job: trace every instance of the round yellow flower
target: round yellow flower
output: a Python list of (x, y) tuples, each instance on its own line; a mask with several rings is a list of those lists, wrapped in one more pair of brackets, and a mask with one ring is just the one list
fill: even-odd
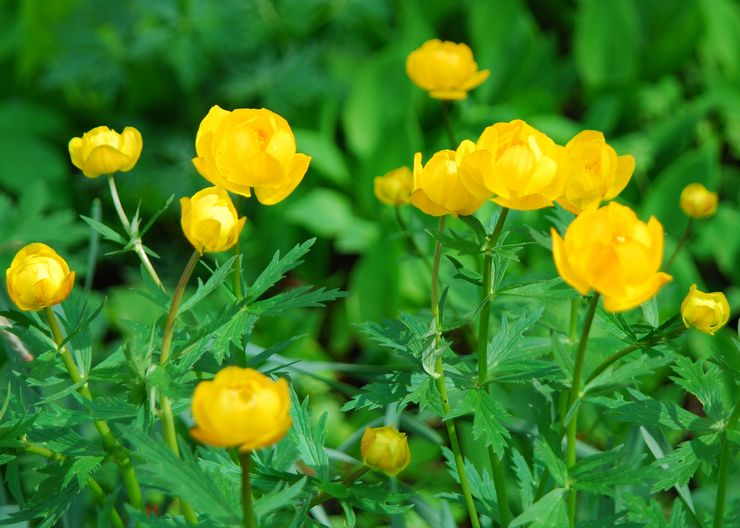
[(374, 192), (379, 201), (385, 204), (394, 206), (409, 204), (413, 185), (413, 176), (412, 172), (408, 167), (404, 166), (391, 171), (382, 176), (374, 177)]
[(426, 165), (422, 166), (422, 158), (421, 153), (416, 153), (414, 159), (413, 186), (411, 197), (411, 203), (415, 206), (431, 216), (454, 215), (471, 215), (481, 206), (484, 200), (475, 196), (463, 185), (458, 171), (462, 160), (465, 156), (474, 150), (474, 144), (468, 140), (464, 140), (459, 146), (457, 151), (445, 150), (435, 153)]
[(555, 144), (548, 136), (520, 120), (515, 120), (507, 123), (497, 123), (485, 129), (475, 146), (475, 151), (465, 157), (460, 172), (463, 183), (471, 193), (482, 199), (490, 199), (502, 206), (514, 209), (525, 210), (538, 209), (552, 205), (553, 200), (561, 195), (565, 181), (564, 174), (558, 169), (562, 148)]
[(694, 327), (703, 332), (712, 335), (729, 321), (730, 314), (730, 307), (725, 295), (721, 292), (704, 293), (698, 290), (694, 283), (690, 289), (681, 306), (681, 314), (686, 327)]
[(237, 109), (229, 112), (216, 105), (212, 107), (201, 123), (196, 136), (196, 147), (197, 157), (193, 159), (194, 166), (202, 176), (215, 185), (223, 187), (234, 193), (249, 197), (253, 188), (258, 199), (262, 204), (273, 205), (283, 200), (298, 186), (307, 171), (311, 157), (296, 152), (295, 138), (287, 120), (267, 109)]
[(70, 270), (66, 261), (50, 247), (42, 243), (32, 243), (21, 249), (15, 256), (10, 266), (6, 272), (6, 284), (9, 295), (18, 308), (24, 311), (37, 311), (60, 303), (67, 298), (73, 288), (75, 272)]
[(718, 194), (710, 191), (700, 183), (691, 183), (684, 188), (680, 196), (680, 206), (686, 215), (692, 218), (706, 218), (712, 216), (716, 213), (718, 204)]
[(364, 464), (375, 470), (383, 472), (390, 476), (395, 476), (406, 468), (410, 461), (410, 452), (406, 435), (389, 426), (375, 428), (366, 428), (363, 434), (361, 442), (361, 454)]
[(461, 100), (466, 98), (468, 91), (478, 86), (488, 78), (490, 70), (483, 70), (479, 71), (470, 48), (465, 44), (434, 39), (426, 42), (419, 48), (410, 53), (406, 62), (406, 71), (411, 80), (419, 87), (429, 92), (430, 97), (442, 100)]
[(587, 209), (597, 207), (601, 202), (613, 199), (626, 187), (634, 171), (635, 159), (630, 155), (618, 156), (614, 149), (606, 143), (603, 133), (597, 131), (585, 130), (576, 135), (566, 144), (560, 168), (565, 173), (565, 187), (563, 193), (557, 200), (560, 205), (576, 215)]
[(180, 199), (181, 207), (181, 225), (185, 235), (198, 252), (216, 252), (228, 250), (236, 244), (246, 219), (245, 217), (239, 218), (236, 210), (226, 190), (219, 187), (212, 187), (201, 190), (190, 198), (185, 197)]
[(135, 127), (126, 127), (121, 134), (104, 126), (99, 126), (85, 133), (81, 137), (74, 137), (69, 142), (68, 147), (72, 163), (81, 170), (86, 177), (95, 178), (101, 175), (130, 171), (138, 161), (143, 147), (143, 141), (140, 133)]
[(612, 312), (625, 311), (637, 306), (654, 296), (663, 285), (673, 278), (669, 275), (659, 271), (663, 256), (663, 226), (652, 216), (647, 224), (640, 221), (631, 209), (611, 201), (607, 206), (580, 214), (569, 226), (563, 240), (555, 230), (551, 229), (553, 256), (557, 269), (562, 279), (584, 295), (593, 288), (603, 296), (605, 309)]
[(238, 447), (242, 451), (249, 451), (274, 444), (284, 437), (292, 423), (289, 415), (290, 401), (289, 386), (285, 379), (272, 380), (254, 369), (229, 366), (219, 371), (213, 380), (199, 383), (193, 395), (192, 406), (192, 414), (197, 426), (190, 430), (192, 436), (199, 441), (217, 447)]

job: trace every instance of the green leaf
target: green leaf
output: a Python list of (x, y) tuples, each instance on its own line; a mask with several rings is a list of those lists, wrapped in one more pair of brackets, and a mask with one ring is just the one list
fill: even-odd
[(256, 500), (254, 504), (254, 514), (257, 519), (258, 525), (262, 525), (266, 516), (279, 509), (285, 507), (293, 508), (292, 504), (296, 498), (300, 495), (307, 481), (307, 477), (303, 477), (298, 481), (290, 485), (280, 485), (268, 493)]
[(722, 407), (721, 384), (716, 382), (720, 377), (720, 369), (715, 365), (709, 365), (705, 372), (704, 361), (693, 362), (688, 356), (679, 356), (672, 368), (679, 376), (670, 376), (672, 380), (689, 392), (695, 395), (702, 404), (707, 415), (714, 420), (719, 420), (722, 416), (723, 411)]
[(555, 454), (553, 450), (544, 438), (539, 438), (535, 441), (534, 450), (535, 459), (544, 465), (548, 470), (557, 484), (564, 487), (568, 478), (568, 471), (566, 465), (561, 456)]
[(178, 310), (178, 313), (183, 313), (193, 308), (197, 303), (201, 301), (220, 286), (231, 274), (236, 257), (232, 256), (219, 266), (203, 284), (199, 278), (196, 292), (183, 302)]
[(79, 486), (84, 487), (91, 474), (97, 471), (104, 459), (104, 456), (83, 456), (74, 459), (64, 479), (62, 486), (66, 487), (69, 482), (74, 478), (76, 478)]
[(456, 274), (452, 277), (457, 278), (478, 286), (482, 286), (482, 278), (480, 274), (466, 268), (464, 264), (454, 257), (450, 255), (446, 255), (446, 258), (452, 263), (456, 270)]
[(291, 388), (291, 404), (290, 413), (293, 420), (293, 425), (289, 432), (289, 436), (295, 444), (302, 462), (314, 469), (316, 476), (319, 480), (328, 480), (329, 474), (329, 466), (328, 455), (325, 448), (327, 412), (321, 415), (315, 428), (312, 426), (310, 414), (308, 408), (308, 397), (301, 403)]
[(303, 261), (301, 260), (308, 252), (315, 242), (316, 238), (312, 238), (303, 243), (296, 246), (287, 253), (281, 259), (280, 252), (276, 252), (268, 266), (264, 269), (247, 290), (245, 294), (246, 303), (252, 303), (284, 277), (287, 272), (300, 265)]
[(653, 464), (657, 471), (657, 478), (650, 491), (655, 492), (667, 489), (673, 486), (679, 486), (686, 485), (695, 474), (701, 464), (711, 468), (717, 465), (720, 445), (716, 440), (716, 435), (709, 435), (681, 443), (677, 449), (660, 460), (656, 460)]
[(497, 289), (496, 294), (501, 295), (519, 296), (530, 298), (555, 299), (569, 299), (581, 296), (572, 288), (564, 283), (561, 278), (557, 277), (556, 278), (539, 281), (531, 281), (524, 284), (509, 286)]
[(484, 389), (472, 388), (466, 390), (462, 399), (444, 419), (450, 419), (469, 414), (473, 414), (473, 438), (480, 441), (484, 447), (491, 447), (499, 457), (503, 456), (504, 449), (510, 436), (505, 424), (512, 424), (512, 418), (506, 410)]
[(120, 244), (124, 246), (128, 244), (128, 240), (111, 228), (102, 223), (97, 221), (92, 218), (82, 215), (79, 217), (93, 229), (106, 239)]
[(535, 491), (535, 485), (534, 478), (528, 464), (524, 458), (516, 448), (512, 448), (511, 453), (512, 468), (513, 472), (516, 477), (519, 490), (522, 509), (525, 510), (532, 505)]
[(653, 296), (652, 298), (645, 302), (641, 304), (641, 308), (643, 315), (645, 319), (653, 328), (657, 328), (660, 324), (658, 307), (657, 300), (657, 296)]
[(623, 447), (620, 446), (609, 451), (585, 457), (578, 461), (570, 470), (570, 475), (576, 488), (590, 491), (604, 495), (613, 496), (617, 493), (615, 486), (628, 485), (646, 479), (649, 475), (645, 468), (638, 465), (639, 460), (631, 460)]
[(290, 309), (294, 309), (314, 307), (323, 307), (325, 303), (341, 298), (346, 297), (348, 294), (337, 289), (314, 288), (310, 286), (301, 286), (249, 305), (247, 309), (251, 313), (261, 316), (276, 316), (281, 315), (286, 311)]
[(565, 514), (563, 497), (567, 491), (562, 488), (557, 488), (544, 495), (541, 499), (525, 510), (511, 522), (510, 527), (515, 528), (518, 526), (530, 525), (530, 528), (537, 526), (543, 528), (557, 526), (563, 526), (563, 522)]

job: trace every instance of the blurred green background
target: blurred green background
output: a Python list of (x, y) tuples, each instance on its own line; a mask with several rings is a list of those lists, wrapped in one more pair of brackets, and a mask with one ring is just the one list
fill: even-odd
[[(93, 199), (102, 200), (104, 222), (118, 228), (105, 180), (87, 180), (69, 163), (67, 141), (98, 125), (139, 127), (145, 140), (142, 158), (134, 170), (116, 178), (129, 215), (139, 203), (145, 219), (152, 216), (173, 193), (178, 199), (208, 185), (191, 166), (198, 123), (214, 103), (227, 109), (264, 106), (284, 116), (293, 126), (300, 150), (314, 157), (300, 189), (279, 205), (265, 208), (252, 199), (238, 202), (249, 219), (242, 240), (247, 275), (255, 276), (279, 248), (283, 252), (312, 235), (319, 241), (303, 266), (285, 281), (285, 288), (304, 282), (346, 289), (351, 296), (324, 309), (261, 322), (253, 337), (263, 345), (304, 333), (287, 354), (365, 364), (385, 360), (380, 351), (360, 338), (352, 323), (395, 317), (399, 310), (422, 309), (427, 306), (429, 271), (399, 234), (393, 210), (378, 203), (372, 192), (372, 178), (411, 161), (415, 151), (429, 154), (448, 145), (438, 104), (410, 82), (405, 73), (405, 56), (431, 37), (469, 43), (481, 68), (491, 69), (491, 78), (452, 110), (457, 137), (474, 139), (490, 124), (522, 117), (563, 144), (582, 129), (600, 129), (620, 154), (632, 153), (638, 162), (634, 178), (620, 199), (636, 208), (643, 219), (655, 214), (666, 227), (669, 254), (687, 223), (677, 203), (681, 188), (695, 180), (720, 193), (721, 204), (716, 217), (698, 223), (695, 236), (672, 270), (675, 279), (660, 295), (661, 314), (674, 315), (691, 282), (703, 289), (725, 291), (736, 309), (740, 303), (740, 213), (737, 208), (740, 186), (740, 7), (733, 0), (499, 0), (493, 1), (291, 0), (219, 1), (3, 0), (0, 4), (0, 159), (0, 263), (6, 267), (16, 250), (30, 241), (46, 241), (69, 259), (82, 284), (87, 274), (89, 230), (77, 215), (90, 215)], [(116, 247), (102, 241), (93, 284), (97, 295), (109, 297), (98, 329), (101, 339), (117, 339), (116, 319), (151, 321), (162, 315), (129, 289), (141, 280), (135, 254), (105, 256)], [(179, 228), (179, 206), (175, 200), (144, 240), (161, 257), (155, 264), (167, 284), (174, 285), (191, 251)], [(527, 247), (515, 269), (516, 282), (555, 276), (549, 251), (537, 245)], [(530, 228), (544, 233), (551, 224), (554, 210), (512, 214), (507, 225), (513, 232), (511, 240), (532, 240)], [(447, 261), (443, 270), (455, 293), (450, 299), (451, 312), (466, 313), (477, 305), (475, 287), (451, 278), (454, 270)], [(407, 208), (402, 212), (422, 245), (432, 246), (422, 229), (435, 221)], [(339, 443), (353, 429), (333, 413), (330, 443)], [(328, 397), (315, 403), (334, 410), (342, 403)], [(700, 354), (706, 337), (691, 335), (692, 346)], [(485, 223), (494, 207), (488, 206), (478, 214)]]

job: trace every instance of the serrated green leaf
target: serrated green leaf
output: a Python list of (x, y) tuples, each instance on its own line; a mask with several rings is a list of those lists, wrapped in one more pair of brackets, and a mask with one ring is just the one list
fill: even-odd
[(254, 514), (257, 519), (258, 525), (262, 525), (265, 517), (280, 508), (287, 507), (292, 508), (292, 503), (294, 499), (300, 495), (307, 481), (307, 477), (303, 477), (298, 481), (290, 485), (278, 486), (270, 492), (257, 499), (254, 504)]
[(280, 315), (287, 310), (312, 307), (322, 307), (328, 302), (341, 298), (346, 297), (348, 294), (337, 289), (314, 288), (310, 286), (303, 286), (284, 292), (280, 293), (274, 296), (254, 303), (248, 306), (248, 312), (261, 316), (275, 316)]
[(325, 446), (327, 413), (323, 413), (314, 429), (312, 425), (310, 414), (308, 408), (308, 397), (301, 403), (291, 388), (291, 404), (290, 413), (294, 423), (288, 434), (294, 443), (297, 449), (302, 462), (313, 468), (319, 480), (328, 480), (329, 474), (329, 461)]
[(539, 438), (535, 441), (534, 450), (535, 459), (546, 467), (557, 484), (561, 486), (565, 486), (568, 478), (568, 471), (566, 465), (561, 456), (556, 455), (553, 450), (544, 438)]
[(560, 519), (565, 515), (563, 497), (566, 492), (564, 488), (556, 488), (548, 493), (514, 519), (509, 526), (512, 528), (519, 526), (529, 525), (531, 527), (538, 526), (543, 528), (557, 526), (561, 526)]
[(511, 453), (512, 468), (513, 472), (516, 477), (519, 490), (522, 509), (525, 510), (533, 504), (535, 482), (532, 473), (526, 461), (516, 448), (512, 448)]
[(473, 415), (473, 426), (472, 431), (474, 440), (480, 440), (485, 447), (491, 447), (499, 457), (503, 456), (504, 449), (510, 436), (505, 424), (511, 424), (512, 418), (506, 410), (484, 389), (471, 388), (466, 390), (462, 399), (444, 419), (450, 419), (469, 414)]
[(676, 359), (673, 369), (678, 375), (670, 378), (682, 387), (696, 396), (702, 404), (707, 415), (716, 421), (722, 417), (721, 384), (716, 382), (720, 377), (719, 367), (710, 364), (705, 371), (703, 361), (694, 362), (688, 356), (681, 356)]
[(651, 488), (652, 492), (664, 490), (674, 486), (686, 485), (702, 464), (709, 468), (715, 466), (718, 462), (719, 445), (716, 441), (716, 435), (706, 435), (700, 438), (681, 443), (677, 449), (660, 460), (656, 460), (653, 464), (657, 471), (657, 478)]
[(182, 313), (192, 309), (198, 303), (214, 291), (229, 277), (232, 272), (233, 264), (237, 257), (232, 256), (219, 266), (203, 284), (199, 279), (196, 292), (181, 304), (178, 313)]
[(111, 228), (104, 224), (84, 215), (80, 215), (80, 218), (93, 229), (106, 239), (120, 244), (124, 246), (128, 244), (128, 240)]
[(264, 269), (247, 290), (244, 296), (248, 303), (252, 303), (284, 277), (287, 272), (302, 264), (302, 257), (306, 255), (315, 242), (316, 238), (312, 238), (303, 243), (296, 246), (287, 253), (281, 259), (280, 252), (276, 252), (268, 266)]
[(90, 475), (96, 471), (104, 459), (104, 456), (83, 456), (74, 459), (70, 466), (68, 471), (64, 477), (62, 486), (66, 487), (71, 480), (76, 478), (79, 486), (84, 487)]

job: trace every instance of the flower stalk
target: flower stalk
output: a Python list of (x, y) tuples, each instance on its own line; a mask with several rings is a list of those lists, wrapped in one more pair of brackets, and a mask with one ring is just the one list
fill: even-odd
[(240, 451), (239, 457), (241, 468), (241, 492), (242, 502), (243, 520), (242, 524), (244, 528), (256, 528), (256, 521), (253, 509), (253, 501), (250, 478), (251, 460), (251, 451)]
[(734, 407), (729, 419), (722, 434), (722, 438), (718, 474), (718, 486), (716, 496), (713, 523), (713, 528), (722, 528), (724, 519), (724, 510), (731, 457), (731, 450), (730, 441), (728, 437), (728, 432), (734, 429), (740, 417), (740, 402), (737, 402)]

